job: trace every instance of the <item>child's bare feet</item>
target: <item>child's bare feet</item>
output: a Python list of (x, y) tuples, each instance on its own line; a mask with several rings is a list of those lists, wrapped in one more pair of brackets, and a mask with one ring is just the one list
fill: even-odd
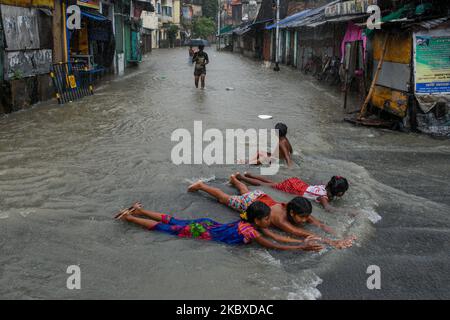
[(201, 189), (201, 185), (202, 186), (204, 182), (201, 180), (198, 181), (192, 184), (188, 187), (188, 192), (195, 192)]
[[(117, 219), (121, 219), (125, 214), (134, 214), (139, 213), (138, 211), (143, 208), (142, 204), (139, 202), (135, 202), (132, 206), (126, 209), (121, 210), (114, 218)], [(128, 210), (128, 213), (127, 212)]]
[(136, 211), (138, 209), (142, 209), (143, 207), (143, 206), (140, 202), (136, 202), (132, 205), (132, 209), (133, 207)]
[(133, 209), (129, 211), (131, 211), (130, 214), (141, 214), (141, 210), (143, 209), (143, 205), (139, 202), (137, 202), (133, 204), (131, 208)]
[(241, 175), (240, 174), (239, 172), (234, 173), (236, 174), (232, 174), (231, 173), (230, 178), (229, 180), (230, 184), (234, 185), (238, 182), (237, 175)]
[(136, 209), (132, 208), (128, 208), (123, 210), (119, 213), (119, 214), (115, 216), (115, 219), (120, 220), (126, 220), (128, 215), (129, 215)]

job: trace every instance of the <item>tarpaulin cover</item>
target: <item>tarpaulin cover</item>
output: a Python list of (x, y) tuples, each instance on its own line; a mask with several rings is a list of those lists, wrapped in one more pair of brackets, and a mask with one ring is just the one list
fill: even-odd
[(108, 20), (105, 16), (98, 14), (90, 12), (86, 12), (85, 10), (81, 10), (81, 15), (89, 19), (90, 19), (98, 21), (103, 21)]
[(345, 55), (345, 45), (347, 42), (362, 41), (363, 43), (364, 54), (363, 56), (365, 60), (366, 44), (366, 37), (364, 33), (362, 28), (359, 27), (352, 22), (348, 22), (347, 29), (343, 40), (341, 44), (341, 57), (343, 58)]
[[(414, 6), (411, 4), (407, 4), (398, 10), (393, 12), (388, 15), (381, 18), (381, 22), (387, 22), (393, 20), (404, 18), (407, 14), (407, 13), (412, 11), (413, 9), (414, 11)], [(366, 27), (365, 32), (366, 36), (371, 38), (374, 34), (375, 33), (375, 29), (372, 30), (367, 28)]]

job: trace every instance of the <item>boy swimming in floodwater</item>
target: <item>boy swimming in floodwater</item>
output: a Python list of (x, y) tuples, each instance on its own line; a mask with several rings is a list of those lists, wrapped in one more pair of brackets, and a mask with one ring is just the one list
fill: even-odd
[[(233, 245), (238, 244), (248, 244), (254, 240), (257, 243), (264, 247), (272, 249), (287, 250), (319, 251), (323, 249), (323, 246), (313, 243), (308, 243), (301, 240), (280, 236), (273, 239), (279, 242), (292, 243), (298, 245), (282, 245), (271, 241), (262, 236), (257, 229), (262, 228), (266, 228), (270, 223), (270, 208), (262, 202), (256, 202), (247, 208), (247, 221), (240, 220), (223, 224), (207, 218), (188, 220), (183, 220), (177, 219), (169, 215), (143, 209), (141, 203), (136, 203), (131, 207), (120, 212), (115, 218), (137, 224), (150, 230), (154, 230), (185, 238), (192, 238), (217, 241)], [(143, 216), (147, 218), (136, 217), (137, 215)]]
[[(289, 168), (292, 167), (293, 162), (291, 158), (292, 152), (293, 154), (293, 149), (287, 137), (287, 126), (283, 123), (277, 123), (274, 128), (278, 130), (278, 136), (279, 140), (276, 149), (278, 149), (278, 155), (279, 159), (285, 161)], [(258, 165), (265, 164), (270, 164), (274, 160), (274, 156), (272, 152), (258, 151), (257, 155), (254, 158), (250, 159), (250, 164), (254, 164)]]
[(268, 186), (281, 191), (303, 197), (320, 203), (326, 211), (333, 212), (338, 210), (329, 204), (335, 197), (342, 197), (349, 188), (348, 180), (343, 177), (334, 175), (326, 185), (310, 185), (298, 178), (294, 177), (285, 180), (281, 182), (274, 182), (265, 177), (249, 174), (251, 173), (244, 173), (244, 176), (240, 175), (236, 178), (255, 186)]
[[(340, 249), (350, 247), (355, 239), (352, 237), (342, 240), (334, 240), (316, 235), (299, 227), (299, 225), (310, 224), (317, 226), (326, 232), (335, 235), (335, 231), (311, 215), (312, 207), (310, 202), (306, 198), (296, 197), (287, 204), (277, 202), (261, 190), (250, 191), (245, 184), (239, 181), (235, 175), (231, 175), (230, 179), (230, 183), (240, 191), (240, 196), (235, 196), (229, 195), (217, 188), (212, 187), (201, 181), (196, 182), (189, 187), (188, 191), (193, 192), (201, 190), (215, 197), (219, 202), (228, 206), (233, 209), (242, 213), (241, 217), (245, 219), (245, 214), (250, 206), (255, 202), (261, 202), (270, 207), (270, 226), (274, 226), (281, 230), (293, 235), (304, 238), (317, 240)], [(278, 235), (266, 227), (260, 230), (264, 234), (275, 239)]]

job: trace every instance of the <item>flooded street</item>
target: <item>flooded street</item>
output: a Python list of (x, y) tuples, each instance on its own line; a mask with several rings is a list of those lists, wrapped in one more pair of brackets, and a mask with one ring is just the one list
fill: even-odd
[[(214, 48), (206, 48), (210, 59), (205, 90), (194, 89), (192, 66), (188, 64), (187, 49), (156, 50), (133, 72), (96, 88), (95, 95), (67, 105), (45, 104), (0, 118), (0, 299), (92, 299), (96, 298), (115, 299), (343, 299), (450, 298), (449, 252), (450, 234), (450, 141), (434, 139), (427, 136), (354, 126), (343, 121), (342, 98), (340, 94), (284, 66), (279, 74), (257, 62), (232, 53), (216, 52)], [(350, 190), (335, 206), (358, 209), (360, 214), (354, 218), (344, 215), (327, 213), (313, 203), (313, 214), (337, 229), (341, 236), (356, 234), (358, 240), (352, 248), (345, 250), (326, 250), (320, 253), (278, 252), (262, 249), (256, 245), (234, 247), (212, 242), (181, 239), (157, 232), (149, 232), (130, 224), (112, 219), (114, 213), (136, 201), (142, 202), (145, 208), (173, 214), (181, 218), (209, 217), (220, 222), (235, 221), (239, 215), (204, 194), (190, 194), (185, 191), (190, 182), (201, 178), (232, 193), (236, 192), (227, 184), (229, 175), (235, 171), (260, 173), (257, 168), (246, 165), (174, 165), (171, 160), (171, 133), (180, 127), (193, 131), (194, 121), (202, 120), (204, 129), (271, 128), (279, 121), (287, 124), (289, 138), (295, 150), (295, 168), (281, 167), (277, 179), (296, 175), (313, 184), (326, 183), (332, 175), (343, 175), (349, 180)], [(82, 290), (68, 290), (66, 268), (71, 265), (80, 265)], [(366, 285), (369, 265), (378, 265), (381, 271), (381, 290), (369, 290)], [(276, 199), (285, 200), (293, 197), (270, 191)], [(273, 115), (271, 120), (259, 120), (258, 114)]]

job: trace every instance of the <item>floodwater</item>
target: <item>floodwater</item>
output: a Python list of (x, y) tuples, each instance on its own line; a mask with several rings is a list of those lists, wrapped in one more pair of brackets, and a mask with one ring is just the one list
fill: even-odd
[[(82, 298), (195, 299), (213, 299), (450, 298), (449, 257), (450, 185), (450, 142), (421, 135), (358, 127), (343, 122), (342, 99), (340, 93), (323, 86), (287, 67), (277, 74), (257, 61), (207, 48), (211, 61), (208, 70), (206, 91), (193, 88), (192, 66), (187, 63), (187, 49), (156, 50), (135, 70), (96, 89), (96, 95), (62, 106), (50, 103), (0, 118), (0, 297), (8, 299)], [(176, 238), (112, 219), (114, 213), (138, 200), (147, 208), (173, 214), (180, 218), (209, 217), (225, 223), (237, 219), (236, 213), (222, 206), (205, 194), (192, 194), (185, 192), (189, 182), (201, 178), (230, 192), (235, 192), (227, 183), (229, 174), (237, 170), (258, 173), (258, 168), (245, 165), (174, 165), (171, 161), (171, 149), (176, 143), (169, 138), (175, 129), (185, 128), (192, 132), (194, 121), (202, 120), (204, 129), (251, 128), (272, 128), (276, 122), (285, 122), (289, 128), (288, 134), (294, 147), (296, 166), (291, 170), (281, 166), (277, 179), (298, 176), (312, 183), (326, 183), (333, 174), (348, 177), (351, 189), (335, 206), (356, 209), (360, 212), (355, 218), (342, 214), (328, 214), (314, 204), (314, 214), (338, 230), (341, 236), (355, 234), (358, 238), (354, 247), (346, 250), (327, 249), (320, 253), (269, 251), (253, 245), (235, 247), (212, 242)], [(81, 270), (81, 290), (67, 290), (67, 271), (69, 265), (79, 265)], [(366, 285), (368, 265), (378, 265), (381, 271), (381, 290), (369, 290)], [(276, 199), (287, 200), (289, 196), (270, 191)], [(259, 120), (258, 114), (273, 115), (271, 120)]]

